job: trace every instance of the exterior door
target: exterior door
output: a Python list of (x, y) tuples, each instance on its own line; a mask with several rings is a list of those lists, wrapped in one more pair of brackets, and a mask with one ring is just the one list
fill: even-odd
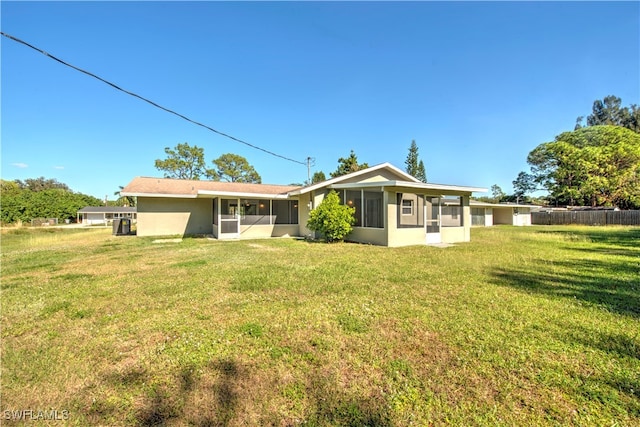
[(219, 237), (220, 239), (233, 238), (239, 238), (240, 234), (240, 224), (239, 199), (220, 199), (220, 222)]
[(432, 244), (441, 243), (440, 222), (441, 212), (440, 199), (436, 197), (425, 196), (425, 205), (426, 217), (425, 221), (426, 233), (426, 244)]

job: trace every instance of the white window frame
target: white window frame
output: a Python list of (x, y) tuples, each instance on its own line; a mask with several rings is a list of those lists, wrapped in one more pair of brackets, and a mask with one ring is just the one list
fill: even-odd
[[(404, 216), (411, 216), (413, 215), (414, 207), (414, 200), (412, 199), (404, 199), (404, 197), (401, 201), (401, 215)], [(409, 213), (405, 213), (405, 209), (409, 208)], [(405, 202), (409, 202), (409, 206), (405, 206)]]

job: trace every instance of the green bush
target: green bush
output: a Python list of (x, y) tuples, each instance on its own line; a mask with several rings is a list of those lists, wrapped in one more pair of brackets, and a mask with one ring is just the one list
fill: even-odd
[(317, 208), (311, 211), (307, 225), (310, 230), (319, 232), (323, 235), (327, 242), (342, 241), (352, 230), (352, 226), (355, 222), (355, 208), (340, 204), (338, 193), (332, 190), (325, 198)]

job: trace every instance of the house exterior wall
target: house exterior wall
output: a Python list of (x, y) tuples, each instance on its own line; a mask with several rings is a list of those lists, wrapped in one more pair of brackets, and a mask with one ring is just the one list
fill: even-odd
[[(398, 206), (394, 203), (395, 208), (400, 210), (400, 215), (395, 216), (399, 219), (401, 224), (419, 224), (424, 225), (424, 198), (421, 194), (407, 193), (402, 193), (402, 200), (411, 202), (411, 213), (406, 213), (402, 212), (402, 207)], [(398, 198), (397, 194), (401, 193), (394, 193)]]
[(387, 230), (379, 228), (355, 227), (354, 228), (351, 233), (347, 236), (347, 240), (355, 242), (369, 244), (386, 246), (388, 241)]
[(494, 222), (493, 221), (493, 209), (491, 208), (485, 208), (485, 226), (493, 226)]
[(136, 213), (134, 212), (79, 212), (78, 215), (81, 215), (81, 220), (82, 224), (89, 225), (95, 225), (100, 224), (107, 225), (111, 221), (115, 219), (126, 218), (133, 219), (131, 220), (136, 221)]
[(291, 237), (299, 235), (299, 228), (298, 224), (273, 224), (269, 225), (265, 224), (266, 225), (240, 225), (240, 239), (253, 239), (275, 237)]
[(470, 242), (471, 238), (471, 219), (470, 196), (462, 196), (463, 212), (463, 222), (464, 238), (463, 242)]
[(455, 243), (466, 242), (470, 240), (467, 238), (466, 227), (441, 227), (441, 241), (444, 243)]
[(497, 225), (513, 225), (513, 209), (510, 207), (501, 208), (495, 207), (497, 208), (493, 208), (493, 223)]
[(308, 236), (314, 233), (306, 227), (306, 225), (309, 219), (309, 215), (311, 210), (310, 205), (315, 207), (313, 194), (305, 194), (300, 196), (299, 202), (298, 215), (298, 228), (297, 235), (302, 236)]
[[(307, 228), (306, 225), (309, 219), (310, 211), (319, 206), (328, 192), (328, 190), (317, 190), (301, 197), (299, 207), (299, 236), (310, 236), (314, 238), (318, 238), (319, 234)], [(311, 210), (309, 207), (311, 204)]]
[[(497, 206), (495, 207), (484, 207), (485, 227), (496, 225), (531, 226), (531, 208), (519, 206), (518, 207), (508, 206)], [(518, 213), (514, 213), (517, 208)]]
[(385, 191), (386, 217), (387, 246), (392, 247), (397, 247), (415, 245), (424, 245), (426, 242), (426, 229), (424, 225), (420, 227), (412, 228), (398, 228), (398, 210), (397, 193)]
[(193, 199), (150, 197), (139, 197), (137, 208), (138, 215), (137, 236), (146, 236), (184, 235), (197, 234), (208, 234), (212, 233), (213, 216), (212, 212), (211, 199)]
[(388, 237), (388, 247), (396, 247), (418, 245), (426, 245), (426, 231), (423, 226), (420, 228), (409, 228), (397, 229), (397, 228), (393, 231), (390, 230)]
[(513, 224), (517, 226), (530, 226), (531, 224), (531, 212), (529, 208), (524, 208), (520, 207), (519, 209), (518, 207), (518, 214), (514, 214), (513, 217)]
[(86, 224), (90, 225), (97, 224), (106, 224), (106, 222), (105, 217), (103, 213), (87, 213), (83, 214), (83, 223)]

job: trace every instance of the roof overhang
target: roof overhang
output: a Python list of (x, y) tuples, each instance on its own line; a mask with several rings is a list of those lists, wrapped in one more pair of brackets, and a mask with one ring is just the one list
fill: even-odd
[(470, 206), (484, 207), (501, 208), (540, 208), (540, 205), (520, 204), (509, 204), (493, 203), (483, 202), (471, 200), (470, 202)]
[(422, 190), (428, 192), (432, 191), (436, 194), (445, 193), (456, 193), (469, 194), (475, 192), (487, 192), (487, 188), (452, 185), (404, 181), (392, 180), (390, 181), (385, 181), (353, 183), (337, 184), (329, 185), (328, 188), (338, 189), (361, 188), (391, 188), (417, 190)]
[(321, 182), (289, 192), (289, 195), (298, 195), (307, 193), (322, 188), (330, 187), (336, 185), (342, 181), (356, 177), (379, 170), (386, 169), (392, 171), (397, 175), (406, 178), (407, 182), (414, 182), (419, 183), (419, 180), (389, 163), (384, 163), (344, 175)]
[(277, 194), (259, 193), (237, 192), (214, 191), (210, 190), (198, 190), (198, 196), (215, 197), (233, 197), (237, 198), (266, 199), (289, 199), (288, 194)]
[(147, 193), (125, 192), (120, 193), (121, 196), (138, 197), (164, 198), (197, 198), (197, 194), (177, 194), (155, 193)]

